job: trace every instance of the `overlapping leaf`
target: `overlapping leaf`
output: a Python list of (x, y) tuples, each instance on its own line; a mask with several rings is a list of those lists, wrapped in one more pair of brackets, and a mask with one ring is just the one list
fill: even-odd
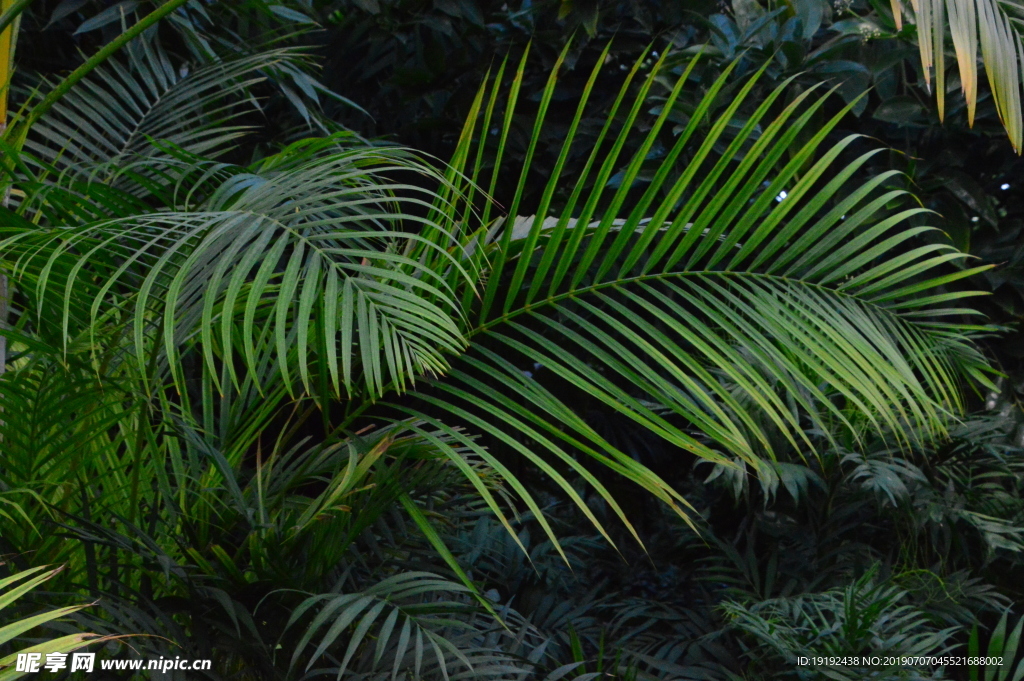
[[(225, 365), (228, 379), (241, 381), (233, 360), (242, 357), (250, 377), (262, 376), (266, 346), (274, 352), (282, 379), (291, 390), (298, 378), (308, 391), (313, 361), (336, 395), (364, 384), (370, 395), (379, 395), (386, 383), (399, 387), (424, 372), (440, 373), (446, 368), (445, 352), (458, 352), (464, 343), (458, 324), (460, 312), (443, 274), (459, 266), (447, 252), (418, 235), (424, 211), (434, 194), (390, 179), (396, 171), (435, 177), (430, 168), (401, 150), (332, 150), (328, 142), (290, 148), (251, 169), (216, 167), (223, 174), (196, 209), (146, 213), (46, 230), (21, 221), (4, 230), (9, 237), (0, 247), (16, 276), (34, 284), (25, 291), (34, 297), (37, 315), (51, 315), (56, 291), (65, 340), (74, 332), (74, 322), (98, 323), (113, 313), (130, 327), (136, 355), (144, 364), (157, 347), (161, 365), (182, 385), (181, 352), (198, 344), (216, 382)], [(414, 246), (425, 243), (440, 253), (447, 266), (442, 274), (408, 255)], [(81, 302), (88, 295), (89, 320), (72, 320), (73, 301)]]

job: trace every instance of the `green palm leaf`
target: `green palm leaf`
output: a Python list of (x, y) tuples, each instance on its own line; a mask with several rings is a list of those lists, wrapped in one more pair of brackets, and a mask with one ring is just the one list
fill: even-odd
[[(206, 398), (226, 387), (363, 398), (344, 420), (349, 426), (384, 393), (409, 389), (417, 376), (447, 373), (451, 356), (462, 355), (448, 376), (392, 408), (430, 426), (438, 445), (510, 530), (503, 508), (464, 461), (465, 453), (496, 470), (554, 539), (538, 500), (487, 445), (454, 424), (469, 425), (522, 456), (555, 482), (601, 528), (572, 477), (582, 478), (629, 527), (625, 514), (584, 458), (614, 470), (685, 514), (681, 494), (604, 437), (562, 396), (523, 371), (532, 366), (679, 448), (714, 462), (762, 469), (780, 440), (805, 455), (816, 451), (807, 426), (826, 434), (869, 427), (905, 437), (942, 435), (949, 417), (960, 409), (963, 376), (983, 377), (987, 364), (970, 342), (971, 327), (941, 322), (951, 302), (973, 293), (943, 289), (977, 270), (952, 268), (966, 256), (946, 246), (917, 242), (929, 228), (905, 226), (921, 208), (889, 209), (907, 194), (886, 188), (893, 174), (857, 180), (870, 154), (845, 159), (856, 138), (825, 145), (847, 109), (812, 129), (829, 93), (809, 91), (784, 104), (785, 82), (736, 126), (735, 119), (761, 74), (755, 74), (724, 100), (731, 69), (709, 84), (653, 170), (647, 160), (668, 135), (669, 114), (691, 77), (693, 64), (678, 78), (664, 73), (664, 57), (635, 85), (642, 60), (630, 72), (566, 199), (562, 174), (589, 97), (582, 97), (563, 147), (530, 218), (521, 217), (532, 152), (557, 86), (557, 69), (545, 88), (518, 178), (512, 214), (492, 222), (464, 186), (481, 182), (482, 159), (493, 152), (492, 189), (503, 171), (500, 161), (515, 110), (523, 62), (514, 77), (493, 150), (471, 118), (446, 178), (401, 149), (343, 149), (338, 138), (302, 143), (249, 168), (192, 161), (186, 149), (166, 147), (165, 167), (181, 164), (165, 209), (41, 230), (25, 220), (9, 226), (0, 249), (40, 320), (60, 306), (59, 343), (115, 321), (126, 328), (135, 362), (148, 382), (169, 373), (184, 399), (188, 393), (182, 360), (190, 353), (202, 359)], [(484, 83), (473, 116), (497, 117), (501, 88)], [(670, 92), (652, 120), (642, 114), (656, 86)], [(393, 177), (409, 172), (441, 189), (429, 192)], [(634, 136), (642, 118), (647, 135)]]
[(33, 125), (25, 147), (61, 172), (104, 178), (118, 187), (126, 186), (128, 177), (117, 177), (117, 171), (138, 158), (167, 157), (152, 140), (167, 141), (193, 154), (217, 155), (249, 128), (235, 121), (257, 105), (250, 88), (264, 79), (262, 72), (280, 65), (301, 61), (305, 57), (293, 49), (279, 49), (206, 65), (189, 72), (187, 66), (176, 66), (158, 41), (141, 38), (128, 44), (125, 62), (114, 57), (95, 70)]
[(307, 665), (307, 670), (327, 651), (344, 632), (353, 627), (343, 658), (338, 666), (338, 679), (343, 677), (358, 650), (374, 639), (372, 669), (385, 664), (393, 669), (392, 678), (402, 670), (412, 667), (415, 678), (420, 678), (425, 656), (429, 657), (448, 679), (448, 667), (455, 665), (472, 671), (473, 665), (460, 648), (447, 637), (471, 627), (458, 615), (472, 609), (468, 603), (454, 600), (455, 595), (469, 593), (469, 588), (426, 572), (402, 572), (359, 592), (344, 594), (325, 594), (310, 596), (293, 611), (287, 626), (292, 626), (314, 609), (319, 610), (295, 646), (291, 661), (293, 668), (316, 636), (320, 639)]
[[(578, 493), (552, 462), (581, 474), (616, 511), (615, 501), (576, 458), (581, 452), (620, 472), (664, 500), (681, 507), (684, 502), (673, 489), (603, 438), (565, 402), (528, 374), (532, 364), (681, 449), (715, 462), (741, 461), (757, 470), (771, 457), (776, 433), (800, 452), (814, 452), (806, 421), (825, 434), (868, 426), (902, 438), (905, 424), (919, 426), (926, 437), (943, 435), (949, 416), (961, 410), (961, 378), (982, 375), (987, 364), (969, 340), (971, 328), (938, 322), (942, 316), (961, 312), (943, 305), (973, 292), (927, 294), (982, 269), (941, 269), (966, 257), (948, 246), (915, 242), (928, 227), (906, 227), (923, 209), (885, 210), (906, 192), (884, 189), (890, 173), (865, 181), (855, 180), (871, 153), (839, 163), (856, 138), (824, 144), (848, 108), (815, 130), (810, 123), (829, 95), (806, 92), (783, 107), (784, 84), (769, 95), (731, 138), (724, 134), (760, 76), (756, 73), (711, 117), (729, 72), (713, 82), (645, 184), (636, 182), (691, 71), (667, 83), (669, 98), (630, 157), (620, 160), (653, 83), (663, 78), (660, 61), (640, 86), (626, 115), (618, 113), (630, 81), (608, 115), (608, 123), (565, 205), (554, 208), (550, 198), (565, 181), (554, 167), (535, 217), (510, 219), (490, 227), (489, 242), (477, 249), (475, 232), (467, 249), (490, 270), (480, 304), (471, 312), (470, 349), (448, 377), (418, 397), (504, 442), (546, 472), (588, 513)], [(538, 136), (556, 80), (550, 79), (533, 132)], [(519, 205), (527, 172), (513, 168), (521, 177), (513, 206)], [(516, 114), (510, 94), (504, 120)], [(568, 134), (561, 159), (576, 141)], [(464, 138), (461, 148), (486, 142)], [(618, 171), (617, 187), (608, 181)]]
[[(464, 343), (458, 324), (460, 310), (445, 277), (448, 270), (461, 268), (451, 255), (404, 225), (438, 227), (415, 215), (418, 206), (425, 210), (434, 194), (387, 179), (398, 170), (438, 178), (430, 168), (403, 150), (361, 148), (340, 152), (331, 140), (293, 147), (248, 169), (217, 166), (221, 174), (195, 209), (152, 212), (70, 226), (58, 231), (42, 230), (22, 221), (4, 231), (11, 237), (1, 246), (15, 276), (34, 284), (26, 293), (33, 296), (40, 320), (48, 313), (47, 301), (58, 300), (62, 338), (74, 336), (75, 321), (94, 327), (115, 307), (128, 313), (135, 354), (144, 365), (156, 350), (163, 356), (160, 363), (182, 387), (184, 379), (179, 358), (183, 349), (199, 341), (208, 368), (219, 385), (222, 365), (228, 369), (227, 379), (241, 381), (232, 359), (242, 357), (251, 377), (266, 375), (259, 358), (272, 351), (285, 384), (292, 390), (298, 379), (310, 391), (310, 357), (316, 349), (318, 366), (336, 395), (356, 389), (359, 375), (370, 396), (381, 394), (385, 384), (401, 387), (418, 374), (443, 372), (447, 364), (444, 352), (458, 352)], [(413, 248), (424, 243), (440, 256), (447, 269), (439, 273), (409, 255)], [(73, 318), (73, 301), (84, 302), (90, 311), (86, 320)], [(400, 201), (392, 193), (406, 191)]]

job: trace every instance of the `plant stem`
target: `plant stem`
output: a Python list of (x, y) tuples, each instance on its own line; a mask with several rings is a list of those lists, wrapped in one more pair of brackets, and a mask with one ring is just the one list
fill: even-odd
[(33, 0), (18, 0), (12, 4), (3, 3), (2, 8), (3, 13), (0, 17), (0, 34), (16, 20)]

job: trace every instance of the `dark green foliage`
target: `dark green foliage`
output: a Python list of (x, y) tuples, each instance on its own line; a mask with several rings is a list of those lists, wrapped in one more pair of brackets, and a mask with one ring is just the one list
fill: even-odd
[[(984, 307), (1000, 325), (1019, 315), (1016, 159), (984, 94), (971, 131), (953, 96), (939, 128), (909, 26), (899, 31), (887, 5), (570, 2), (523, 4), (373, 0), (281, 4), (192, 1), (86, 77), (32, 127), (24, 148), (3, 147), (10, 202), (0, 213), (0, 267), (13, 281), (6, 373), (0, 379), (0, 548), (11, 571), (64, 563), (48, 594), (18, 608), (11, 621), (91, 597), (97, 604), (2, 643), (0, 659), (28, 643), (86, 632), (142, 635), (105, 645), (99, 656), (212, 658), (213, 671), (172, 678), (575, 681), (951, 678), (1020, 681), (1024, 475), (1017, 349), (969, 308)], [(62, 46), (49, 55), (35, 37), (70, 35), (91, 55), (144, 5), (38, 0), (24, 19), (19, 102), (34, 102), (81, 57)], [(1005, 665), (797, 665), (798, 656), (933, 656), (1002, 654)], [(976, 287), (997, 293), (976, 304)]]

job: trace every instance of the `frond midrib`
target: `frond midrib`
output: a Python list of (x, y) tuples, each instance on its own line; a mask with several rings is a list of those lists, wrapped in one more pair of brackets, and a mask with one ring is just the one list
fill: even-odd
[(878, 311), (903, 323), (907, 323), (903, 317), (888, 307), (829, 286), (787, 276), (756, 272), (729, 270), (687, 270), (672, 272), (662, 272), (622, 278), (578, 288), (533, 302), (468, 330), (465, 335), (468, 340), (479, 334), (488, 332), (494, 327), (512, 320), (520, 315), (535, 311), (541, 308), (554, 305), (562, 301), (608, 289), (633, 284), (679, 277), (700, 276), (725, 276), (742, 277), (774, 281), (813, 289), (829, 295), (836, 296)]

